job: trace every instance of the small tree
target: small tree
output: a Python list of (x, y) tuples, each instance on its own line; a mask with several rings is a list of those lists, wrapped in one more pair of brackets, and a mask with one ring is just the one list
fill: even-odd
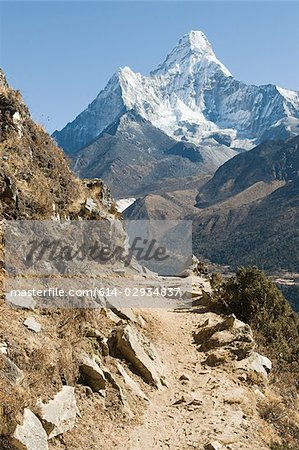
[(237, 270), (236, 275), (230, 278), (225, 282), (216, 290), (214, 299), (223, 306), (228, 313), (233, 313), (240, 319), (249, 324), (263, 336), (266, 344), (270, 344), (278, 352), (277, 357), (290, 361), (296, 361), (299, 356), (299, 323), (298, 316), (292, 309), (290, 305), (276, 286), (261, 270), (256, 267), (246, 268), (242, 267)]

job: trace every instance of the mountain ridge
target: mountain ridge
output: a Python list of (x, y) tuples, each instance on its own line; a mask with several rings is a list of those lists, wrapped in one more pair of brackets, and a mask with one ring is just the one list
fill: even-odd
[(106, 86), (89, 106), (62, 130), (53, 132), (53, 136), (59, 145), (69, 154), (85, 146), (94, 139), (121, 114), (133, 109), (140, 115), (171, 137), (179, 141), (184, 140), (197, 144), (207, 143), (215, 133), (219, 133), (231, 148), (249, 149), (265, 140), (280, 137), (284, 139), (289, 135), (298, 133), (299, 115), (299, 93), (269, 84), (260, 86), (248, 85), (233, 78), (228, 70), (216, 57), (209, 42), (203, 33), (198, 31), (192, 31), (182, 37), (178, 44), (160, 65), (147, 76), (133, 72), (128, 66), (118, 70), (110, 79)]
[(295, 179), (298, 175), (299, 169), (299, 137), (291, 138), (286, 141), (271, 141), (260, 145), (248, 152), (243, 153), (229, 160), (218, 169), (211, 180), (199, 190), (197, 197), (197, 207), (203, 208), (223, 201), (249, 187), (256, 182), (263, 181), (267, 183), (274, 181), (287, 181)]
[(173, 189), (180, 189), (183, 178), (207, 174), (212, 175), (218, 166), (220, 162), (224, 162), (238, 153), (234, 150), (215, 141), (208, 146), (199, 146), (183, 141), (178, 142), (132, 110), (120, 116), (86, 147), (77, 151), (73, 156), (73, 170), (82, 178), (97, 177), (102, 178), (110, 185), (114, 197), (119, 198), (131, 196), (142, 196), (154, 190), (154, 185), (159, 184), (163, 180), (163, 191), (167, 190), (168, 185)]

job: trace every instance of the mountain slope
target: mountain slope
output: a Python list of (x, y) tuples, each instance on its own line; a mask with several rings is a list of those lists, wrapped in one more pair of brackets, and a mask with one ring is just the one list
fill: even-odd
[(298, 249), (299, 231), (299, 216), (298, 212), (299, 200), (298, 180), (275, 190), (270, 194), (261, 199), (256, 199), (252, 202), (241, 206), (232, 204), (228, 209), (224, 202), (204, 210), (194, 218), (194, 232), (193, 236), (194, 252), (199, 255), (203, 255), (216, 263), (229, 264), (234, 267), (242, 265), (257, 265), (267, 270), (287, 269), (298, 273), (299, 268)]
[(141, 220), (147, 219), (156, 220), (179, 220), (183, 217), (189, 215), (196, 210), (193, 205), (195, 201), (196, 191), (195, 189), (187, 189), (183, 191), (175, 191), (167, 193), (157, 194), (149, 194), (144, 197), (138, 199), (123, 212), (124, 219)]
[[(101, 177), (110, 186), (114, 197), (141, 196), (160, 188), (165, 192), (170, 185), (172, 190), (181, 188), (182, 178), (191, 177), (198, 178), (200, 174), (212, 174), (218, 166), (219, 161), (225, 161), (236, 154), (234, 150), (222, 145), (214, 145), (212, 150), (203, 146), (198, 147), (193, 144), (184, 142), (179, 143), (154, 126), (134, 111), (129, 111), (120, 117), (102, 132), (100, 136), (87, 146), (73, 155), (74, 162), (73, 169), (80, 177)], [(163, 189), (155, 186), (163, 179)]]
[(0, 217), (7, 219), (45, 219), (53, 216), (70, 217), (77, 217), (84, 212), (84, 203), (88, 197), (93, 197), (99, 208), (108, 213), (107, 209), (101, 202), (100, 192), (102, 188), (100, 180), (96, 189), (89, 189), (84, 181), (79, 180), (71, 171), (64, 154), (55, 144), (49, 135), (38, 125), (32, 121), (30, 114), (19, 93), (9, 87), (4, 75), (0, 69), (0, 201)]
[(193, 252), (200, 257), (206, 257), (213, 262), (235, 266), (256, 264), (268, 270), (286, 269), (299, 272), (299, 255), (297, 250), (299, 237), (299, 194), (298, 190), (299, 158), (299, 136), (282, 141), (265, 143), (247, 152), (238, 155), (228, 161), (218, 169), (212, 178), (202, 183), (195, 198), (195, 189), (185, 186), (185, 190), (150, 194), (136, 200), (124, 213), (125, 218), (133, 220), (150, 218), (159, 219), (188, 219), (193, 221)]
[(204, 255), (214, 261), (235, 266), (255, 264), (269, 270), (286, 269), (299, 272), (299, 255), (297, 250), (299, 238), (299, 136), (281, 143), (268, 143), (232, 159), (218, 169), (213, 178), (200, 188), (197, 201), (200, 208), (198, 213), (193, 216), (194, 222), (194, 249), (197, 254)]
[(246, 152), (233, 158), (221, 166), (210, 181), (200, 188), (197, 198), (197, 206), (201, 208), (223, 201), (243, 191), (254, 184), (261, 181), (268, 183), (274, 181), (287, 181), (292, 180), (297, 177), (299, 170), (299, 136), (285, 141), (267, 142), (262, 144), (249, 152)]

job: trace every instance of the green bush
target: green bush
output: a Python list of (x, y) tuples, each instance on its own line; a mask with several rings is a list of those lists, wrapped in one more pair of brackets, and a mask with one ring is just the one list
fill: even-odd
[(245, 268), (241, 266), (238, 270), (235, 276), (231, 277), (218, 286), (214, 292), (213, 300), (216, 304), (221, 306), (228, 313), (233, 313), (241, 320), (249, 324), (262, 336), (265, 346), (270, 345), (271, 349), (276, 355), (277, 359), (290, 362), (296, 362), (299, 358), (299, 321), (298, 316), (292, 309), (290, 305), (276, 286), (261, 270), (256, 267)]

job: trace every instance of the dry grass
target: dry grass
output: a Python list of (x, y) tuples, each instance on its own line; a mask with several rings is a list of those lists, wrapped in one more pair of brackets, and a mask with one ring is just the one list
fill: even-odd
[[(0, 94), (0, 191), (1, 201), (0, 216), (9, 219), (29, 219), (50, 218), (53, 214), (53, 203), (55, 207), (55, 212), (62, 217), (78, 217), (85, 198), (91, 195), (99, 206), (99, 209), (106, 209), (101, 205), (99, 196), (97, 192), (90, 193), (75, 176), (71, 171), (67, 160), (62, 150), (57, 147), (54, 142), (41, 126), (34, 123), (31, 118), (28, 110), (18, 92), (8, 88), (3, 88)], [(17, 196), (17, 201), (13, 201), (2, 194), (5, 190), (7, 178), (9, 179), (13, 190)], [(14, 113), (19, 113), (19, 119), (15, 122)]]
[(279, 449), (279, 448), (283, 449), (298, 450), (299, 436), (299, 417), (298, 410), (289, 407), (284, 401), (282, 397), (275, 397), (263, 402), (260, 406), (260, 416), (273, 427), (280, 439), (280, 442), (278, 442), (271, 447)]

